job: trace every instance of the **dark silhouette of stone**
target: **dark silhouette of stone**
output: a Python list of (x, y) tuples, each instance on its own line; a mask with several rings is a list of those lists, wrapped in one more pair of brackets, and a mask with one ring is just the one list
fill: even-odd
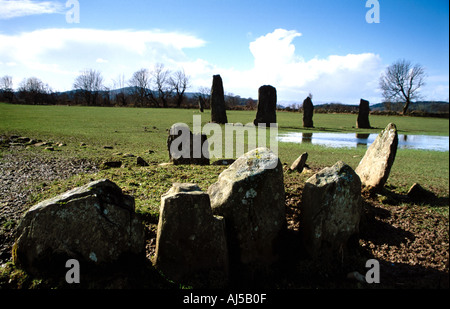
[(308, 96), (304, 101), (303, 104), (303, 127), (308, 128), (313, 128), (314, 126), (313, 121), (313, 117), (314, 107), (312, 102), (311, 97)]
[(359, 111), (357, 121), (357, 128), (371, 128), (369, 120), (370, 107), (369, 106), (369, 101), (362, 99), (360, 100)]
[(264, 124), (268, 127), (276, 123), (276, 114), (277, 94), (276, 89), (272, 86), (266, 85), (259, 88), (259, 94), (257, 106), (257, 113), (256, 118), (254, 121), (254, 125)]
[(188, 280), (195, 276), (206, 275), (206, 279), (215, 274), (215, 284), (220, 285), (226, 281), (228, 274), (228, 253), (225, 229), (225, 221), (223, 217), (213, 215), (209, 195), (201, 190), (196, 184), (186, 183), (175, 183), (167, 193), (162, 196), (156, 243), (155, 263), (157, 268), (172, 280)]
[(213, 75), (213, 81), (211, 91), (210, 103), (211, 111), (211, 122), (221, 124), (225, 124), (228, 122), (227, 119), (225, 103), (224, 95), (224, 91), (222, 79), (220, 75)]
[(142, 167), (149, 166), (149, 164), (142, 158), (138, 156), (136, 162), (138, 166), (144, 166)]
[(207, 136), (203, 134), (193, 134), (187, 125), (183, 124), (174, 124), (169, 131), (169, 135), (167, 140), (167, 144), (169, 155), (169, 160), (175, 165), (187, 165), (191, 164), (200, 165), (210, 165), (209, 154), (209, 146)]
[(432, 192), (427, 190), (417, 183), (414, 183), (412, 187), (409, 190), (407, 194), (411, 201), (418, 203), (431, 202), (435, 200), (436, 199), (436, 195)]

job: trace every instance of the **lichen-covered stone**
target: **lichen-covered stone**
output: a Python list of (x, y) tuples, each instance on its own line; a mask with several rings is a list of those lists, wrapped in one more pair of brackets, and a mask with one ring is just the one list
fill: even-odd
[(396, 126), (391, 122), (378, 136), (368, 149), (355, 171), (359, 176), (363, 185), (372, 190), (379, 190), (383, 188), (388, 178), (396, 156), (398, 141), (398, 135)]
[(226, 282), (228, 271), (228, 253), (225, 232), (225, 223), (222, 217), (213, 215), (208, 194), (202, 192), (196, 184), (185, 184), (175, 183), (172, 187), (161, 199), (160, 215), (157, 234), (155, 261), (155, 266), (173, 281), (188, 280), (194, 276), (203, 275), (207, 278), (213, 273), (216, 279), (221, 278), (215, 284)]
[(296, 159), (293, 163), (290, 168), (291, 171), (296, 171), (300, 173), (302, 172), (306, 164), (306, 162), (308, 158), (308, 153), (305, 152)]
[(246, 264), (255, 263), (264, 264), (269, 264), (275, 260), (277, 256), (275, 246), (281, 231), (285, 225), (285, 195), (283, 179), (283, 171), (281, 163), (277, 156), (270, 149), (262, 147), (249, 152), (240, 157), (226, 170), (220, 174), (217, 182), (208, 189), (214, 214), (222, 216), (226, 219), (227, 235), (231, 260)]
[(102, 265), (111, 264), (126, 256), (144, 256), (145, 249), (144, 232), (143, 226), (134, 209), (134, 198), (123, 194), (121, 189), (115, 184), (108, 180), (99, 180), (69, 191), (53, 198), (42, 202), (32, 207), (25, 215), (18, 228), (18, 237), (14, 245), (13, 252), (14, 262), (31, 272), (45, 272), (57, 269), (64, 269), (64, 263), (69, 259), (77, 259), (81, 265)]
[(302, 231), (304, 244), (311, 257), (327, 259), (339, 258), (345, 253), (350, 237), (358, 233), (360, 220), (362, 211), (361, 182), (358, 176), (351, 167), (340, 161), (333, 166), (322, 170), (307, 180), (303, 190), (302, 201), (300, 216), (300, 224)]

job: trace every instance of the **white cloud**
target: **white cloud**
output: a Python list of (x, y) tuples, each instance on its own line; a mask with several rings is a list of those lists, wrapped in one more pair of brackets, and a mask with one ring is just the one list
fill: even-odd
[(319, 102), (337, 102), (357, 104), (360, 98), (378, 101), (378, 78), (383, 68), (380, 56), (370, 53), (339, 55), (331, 55), (326, 58), (314, 58), (306, 61), (296, 50), (293, 40), (303, 35), (293, 30), (277, 29), (273, 32), (262, 36), (251, 42), (249, 47), (254, 59), (254, 67), (250, 70), (243, 72), (229, 70), (224, 72), (227, 84), (238, 89), (237, 93), (243, 93), (243, 96), (257, 96), (257, 89), (264, 84), (270, 84), (277, 88), (277, 93), (280, 101), (293, 101), (302, 102), (310, 92), (314, 94), (314, 98)]
[(22, 0), (0, 0), (0, 19), (8, 19), (32, 15), (49, 14), (62, 13), (64, 8), (62, 4), (58, 2), (52, 1), (44, 1)]
[[(152, 68), (155, 63), (162, 63), (172, 70), (184, 69), (186, 73), (191, 76), (191, 87), (188, 91), (197, 91), (199, 87), (211, 87), (212, 75), (219, 74), (223, 77), (225, 92), (257, 99), (258, 87), (269, 84), (277, 88), (278, 100), (302, 102), (309, 93), (314, 94), (314, 103), (335, 102), (358, 104), (361, 97), (373, 103), (381, 102), (381, 95), (378, 89), (378, 79), (385, 67), (379, 55), (369, 53), (334, 55), (304, 59), (301, 52), (301, 44), (294, 45), (294, 40), (303, 37), (298, 31), (279, 29), (255, 39), (248, 45), (254, 59), (254, 65), (249, 69), (219, 67), (201, 58), (189, 57), (185, 54), (185, 49), (205, 48), (206, 42), (200, 38), (189, 34), (156, 30), (109, 30), (70, 28), (68, 29), (43, 29), (11, 35), (0, 34), (0, 69), (2, 73), (13, 76), (15, 82), (31, 76), (39, 77), (56, 90), (71, 90), (74, 80), (81, 70), (91, 68), (102, 72), (106, 83), (112, 84), (112, 80), (121, 74), (128, 80), (134, 72), (142, 68)], [(428, 89), (424, 88), (424, 93), (438, 99), (448, 88), (448, 77), (434, 77)]]
[(175, 32), (166, 32), (158, 30), (107, 30), (72, 28), (67, 29), (53, 28), (51, 29), (43, 29), (17, 34), (8, 35), (0, 33), (0, 58), (4, 63), (13, 62), (17, 64), (14, 70), (7, 71), (8, 75), (18, 76), (22, 79), (31, 75), (39, 77), (58, 90), (70, 90), (74, 79), (82, 69), (91, 68), (101, 70), (107, 81), (120, 74), (128, 76), (143, 67), (149, 67), (158, 62), (167, 64), (187, 61), (183, 49), (204, 46), (204, 41), (192, 35)]

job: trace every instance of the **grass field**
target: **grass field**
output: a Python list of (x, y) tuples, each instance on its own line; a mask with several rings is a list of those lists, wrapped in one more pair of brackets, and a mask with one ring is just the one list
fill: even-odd
[[(27, 161), (36, 157), (67, 162), (71, 160), (86, 159), (94, 162), (101, 167), (101, 163), (110, 160), (123, 161), (122, 168), (101, 168), (95, 173), (77, 174), (67, 179), (34, 183), (25, 209), (43, 200), (98, 179), (106, 178), (118, 184), (124, 192), (135, 197), (136, 209), (143, 217), (146, 225), (154, 237), (158, 221), (161, 196), (168, 191), (174, 182), (195, 182), (205, 192), (227, 166), (159, 165), (169, 160), (166, 143), (169, 129), (176, 122), (187, 123), (192, 129), (193, 115), (201, 115), (202, 125), (210, 121), (210, 111), (200, 114), (198, 110), (118, 108), (14, 105), (0, 103), (0, 137), (16, 135), (53, 143), (53, 151), (46, 150), (45, 146), (11, 147), (0, 147), (0, 162), (18, 154)], [(448, 269), (443, 266), (448, 257), (449, 173), (449, 151), (445, 152), (399, 149), (386, 187), (399, 196), (404, 196), (410, 187), (416, 182), (437, 195), (438, 202), (421, 205), (374, 197), (367, 201), (381, 213), (390, 212), (390, 216), (378, 217), (362, 235), (359, 241), (360, 249), (383, 261), (384, 275), (395, 274), (390, 279), (383, 277), (386, 286), (395, 287), (399, 280), (410, 282), (413, 287), (428, 287), (442, 276), (448, 276)], [(281, 161), (285, 166), (284, 178), (289, 229), (297, 229), (295, 218), (305, 181), (315, 172), (340, 160), (355, 168), (365, 154), (366, 148), (330, 148), (312, 144), (278, 143), (278, 153)], [(371, 116), (370, 121), (374, 129), (359, 130), (354, 128), (357, 115), (345, 114), (314, 114), (315, 129), (303, 129), (302, 124), (302, 115), (298, 113), (277, 112), (279, 132), (330, 132), (353, 133), (378, 133), (391, 122), (396, 124), (400, 134), (449, 136), (449, 120), (444, 119), (385, 116)], [(291, 260), (282, 267), (283, 273), (277, 270), (261, 282), (264, 286), (282, 288), (323, 286), (328, 287), (356, 286), (339, 277), (336, 282), (325, 278), (309, 281), (311, 270), (304, 260)], [(37, 287), (47, 287), (42, 281), (34, 281), (11, 265), (0, 271), (0, 286), (32, 287), (38, 282)], [(311, 169), (300, 174), (288, 171), (288, 167), (302, 152), (309, 152), (308, 164)], [(229, 122), (246, 124), (252, 122), (256, 111), (227, 111)], [(0, 220), (0, 237), (8, 235), (19, 222), (7, 216)], [(405, 233), (413, 233), (415, 238), (402, 240), (401, 246), (388, 246), (390, 239), (404, 238)], [(410, 278), (412, 270), (428, 276), (422, 281)], [(150, 166), (143, 167), (136, 165), (136, 156), (142, 157)], [(403, 273), (397, 271), (400, 264), (406, 267)], [(155, 287), (147, 281), (141, 285)], [(134, 154), (130, 158), (123, 154)], [(249, 285), (254, 286), (253, 280)]]
[[(102, 176), (115, 179), (129, 191), (143, 198), (137, 201), (138, 207), (156, 212), (159, 206), (160, 195), (170, 188), (172, 181), (188, 181), (197, 182), (204, 189), (216, 180), (223, 167), (186, 167), (182, 169), (174, 167), (159, 167), (157, 163), (167, 162), (168, 156), (166, 143), (168, 131), (173, 123), (182, 122), (188, 124), (192, 129), (193, 115), (201, 115), (202, 125), (210, 121), (210, 110), (202, 114), (197, 110), (119, 108), (52, 106), (35, 106), (0, 104), (0, 134), (27, 136), (31, 138), (58, 143), (66, 143), (65, 147), (57, 148), (55, 152), (44, 152), (40, 149), (29, 149), (31, 154), (38, 152), (45, 155), (92, 159), (100, 162), (118, 157), (117, 153), (129, 153), (143, 157), (148, 163), (154, 163), (150, 168), (136, 169), (121, 169), (101, 172)], [(396, 124), (400, 134), (449, 135), (449, 120), (444, 119), (390, 116), (371, 116), (370, 121), (374, 129), (355, 129), (356, 114), (316, 114), (314, 117), (315, 129), (306, 129), (302, 127), (302, 115), (298, 113), (278, 112), (279, 132), (287, 131), (310, 132), (379, 133), (390, 121)], [(401, 149), (398, 153), (387, 185), (397, 190), (401, 193), (405, 193), (413, 183), (417, 182), (441, 196), (449, 196), (449, 152), (439, 152)], [(281, 161), (289, 165), (303, 152), (309, 152), (308, 164), (314, 169), (332, 165), (341, 159), (355, 169), (365, 152), (365, 148), (331, 148), (310, 144), (279, 143), (278, 151)], [(227, 111), (229, 122), (246, 124), (254, 120), (255, 111)], [(107, 145), (112, 146), (112, 150), (102, 148)], [(87, 147), (80, 147), (80, 143), (85, 143)]]

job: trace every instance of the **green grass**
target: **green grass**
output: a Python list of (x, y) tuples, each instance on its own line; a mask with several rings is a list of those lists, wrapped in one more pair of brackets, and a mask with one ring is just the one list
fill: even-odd
[[(54, 185), (46, 192), (50, 195), (84, 183), (92, 178), (108, 178), (118, 183), (126, 192), (135, 196), (138, 210), (151, 215), (158, 213), (161, 195), (167, 191), (173, 182), (197, 182), (205, 191), (225, 167), (172, 166), (160, 167), (158, 163), (168, 162), (168, 155), (166, 143), (168, 131), (172, 124), (179, 122), (187, 123), (192, 129), (193, 115), (201, 115), (202, 125), (210, 121), (210, 110), (202, 114), (197, 110), (119, 108), (13, 105), (0, 103), (0, 134), (28, 136), (29, 138), (68, 144), (51, 153), (33, 147), (27, 151), (32, 155), (42, 155), (72, 158), (89, 158), (100, 162), (112, 158), (120, 158), (126, 161), (125, 168), (104, 170), (95, 175), (80, 175), (69, 180), (62, 184)], [(449, 120), (444, 119), (391, 116), (370, 116), (370, 122), (374, 129), (359, 130), (355, 128), (356, 114), (314, 114), (315, 129), (302, 129), (302, 113), (277, 112), (279, 131), (365, 133), (379, 133), (390, 121), (396, 124), (400, 134), (449, 135)], [(406, 192), (415, 181), (442, 196), (448, 196), (449, 188), (449, 152), (403, 150), (399, 150), (387, 184), (400, 192)], [(308, 164), (314, 169), (332, 165), (341, 159), (355, 169), (365, 152), (365, 148), (331, 148), (310, 144), (279, 143), (278, 152), (281, 161), (289, 165), (303, 152), (309, 152)], [(255, 111), (227, 111), (229, 122), (246, 124), (252, 122), (255, 116)], [(135, 158), (125, 159), (120, 157), (119, 152), (140, 156), (150, 163), (150, 167), (141, 168), (132, 163)], [(113, 146), (112, 150), (102, 148), (106, 145)], [(87, 147), (80, 147), (80, 143), (86, 143)]]
[[(158, 222), (161, 196), (167, 192), (174, 182), (195, 182), (205, 192), (227, 166), (196, 166), (192, 165), (178, 166), (170, 165), (162, 166), (158, 164), (169, 161), (166, 143), (169, 128), (176, 122), (187, 123), (192, 129), (193, 115), (201, 115), (202, 125), (210, 121), (210, 111), (200, 114), (197, 110), (118, 108), (14, 105), (0, 103), (0, 135), (18, 135), (58, 143), (66, 143), (65, 147), (55, 147), (55, 151), (46, 151), (43, 146), (18, 150), (23, 157), (42, 156), (57, 159), (86, 158), (100, 163), (112, 159), (120, 159), (123, 163), (121, 168), (100, 169), (96, 174), (78, 174), (66, 180), (32, 184), (34, 190), (26, 206), (30, 207), (43, 200), (98, 179), (107, 178), (114, 182), (126, 193), (135, 197), (136, 211), (144, 216), (146, 225), (154, 230)], [(439, 205), (423, 205), (427, 210), (449, 217), (448, 199), (449, 193), (449, 152), (442, 152), (399, 149), (386, 187), (399, 194), (405, 194), (415, 181), (437, 194), (440, 199)], [(315, 129), (302, 129), (302, 113), (277, 112), (279, 132), (330, 132), (353, 133), (378, 133), (391, 122), (396, 124), (400, 134), (435, 135), (449, 136), (449, 119), (422, 118), (391, 116), (370, 116), (370, 122), (374, 129), (359, 130), (355, 128), (356, 115), (346, 114), (314, 114)], [(317, 169), (332, 165), (341, 159), (355, 169), (365, 153), (366, 148), (329, 148), (313, 144), (279, 143), (278, 152), (280, 159), (287, 168), (302, 152), (309, 152), (308, 164), (313, 170), (299, 174), (286, 171), (284, 177), (287, 198), (297, 201), (303, 184)], [(9, 262), (7, 266), (0, 269), (0, 285), (33, 288), (54, 287), (53, 283), (31, 277)], [(227, 111), (229, 122), (246, 124), (252, 122), (255, 116), (255, 111)], [(0, 223), (0, 233), (7, 233), (19, 224), (12, 219)], [(124, 158), (120, 153), (131, 153), (144, 159), (151, 165), (147, 167), (136, 166), (136, 157)], [(10, 149), (0, 147), (0, 161)], [(153, 286), (154, 278), (144, 283)], [(103, 149), (104, 145), (113, 146), (113, 149)], [(435, 228), (424, 224), (423, 229)], [(81, 148), (80, 143), (87, 144)], [(398, 207), (388, 203), (390, 207)]]

